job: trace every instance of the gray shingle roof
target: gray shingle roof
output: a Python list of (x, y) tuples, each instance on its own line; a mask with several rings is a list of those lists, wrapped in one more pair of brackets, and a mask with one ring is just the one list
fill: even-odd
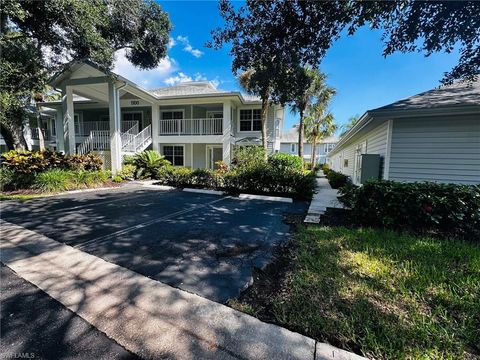
[(446, 107), (462, 105), (480, 105), (480, 75), (475, 82), (459, 82), (446, 86), (442, 86), (438, 88), (424, 92), (372, 110), (370, 111), (389, 110), (406, 110), (425, 109)]

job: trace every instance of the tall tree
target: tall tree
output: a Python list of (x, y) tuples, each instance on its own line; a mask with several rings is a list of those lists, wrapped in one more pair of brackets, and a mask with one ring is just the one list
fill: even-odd
[(365, 1), (349, 0), (341, 1), (265, 0), (247, 0), (244, 6), (235, 8), (226, 0), (220, 2), (220, 13), (225, 21), (224, 28), (213, 31), (214, 43), (219, 46), (226, 42), (232, 42), (232, 53), (239, 55), (234, 60), (234, 68), (243, 63), (251, 57), (251, 52), (263, 52), (285, 64), (302, 64), (314, 67), (319, 64), (327, 51), (344, 30), (352, 34), (361, 26), (368, 25), (372, 28), (382, 30), (384, 45), (383, 55), (387, 56), (395, 52), (421, 52), (428, 56), (433, 53), (441, 51), (451, 53), (458, 48), (460, 52), (458, 63), (442, 78), (445, 84), (457, 79), (474, 79), (480, 70), (480, 1), (417, 1), (413, 0), (391, 1)]
[(337, 127), (334, 123), (334, 117), (332, 113), (328, 111), (323, 103), (316, 103), (309, 107), (308, 115), (305, 119), (305, 130), (306, 136), (308, 140), (312, 145), (312, 164), (316, 164), (317, 144), (321, 142), (324, 138), (332, 135), (336, 131)]
[(239, 83), (244, 90), (251, 94), (258, 95), (261, 99), (262, 104), (261, 115), (261, 126), (262, 146), (265, 151), (265, 156), (267, 156), (268, 143), (267, 138), (267, 116), (269, 103), (269, 99), (272, 89), (272, 82), (269, 76), (269, 74), (261, 69), (257, 70), (251, 69), (241, 73), (238, 77)]
[(312, 102), (316, 100), (321, 103), (326, 102), (335, 94), (335, 89), (332, 88), (326, 85), (326, 75), (317, 69), (305, 68), (300, 68), (296, 73), (296, 81), (292, 82), (297, 86), (292, 86), (292, 98), (291, 107), (293, 112), (299, 114), (299, 129), (298, 150), (298, 154), (302, 160), (303, 159), (304, 151), (304, 116), (307, 109)]
[(27, 120), (26, 108), (31, 102), (31, 94), (43, 91), (49, 75), (63, 68), (68, 61), (88, 59), (107, 69), (113, 66), (115, 52), (125, 48), (127, 59), (133, 64), (143, 69), (155, 68), (166, 55), (171, 26), (168, 16), (154, 0), (64, 0), (60, 1), (12, 0), (3, 0), (0, 12), (1, 21), (0, 46), (0, 70), (2, 74), (0, 78), (0, 130), (9, 147), (21, 147), (26, 145), (22, 135), (22, 128)]

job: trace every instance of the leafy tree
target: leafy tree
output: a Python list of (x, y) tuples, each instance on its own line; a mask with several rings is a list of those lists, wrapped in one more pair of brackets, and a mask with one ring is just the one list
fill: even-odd
[(295, 86), (292, 86), (292, 111), (295, 113), (299, 113), (299, 129), (298, 150), (298, 154), (301, 159), (303, 159), (304, 149), (304, 118), (305, 112), (311, 103), (316, 100), (320, 103), (327, 103), (335, 93), (335, 89), (328, 87), (325, 83), (326, 75), (317, 69), (305, 68), (300, 68), (297, 73)]
[(347, 124), (346, 124), (341, 127), (342, 133), (341, 131), (340, 137), (344, 136), (346, 133), (358, 123), (360, 119), (360, 115), (357, 114), (357, 115), (350, 117)]
[(107, 69), (113, 67), (114, 55), (117, 50), (125, 49), (127, 59), (135, 65), (144, 69), (154, 68), (166, 56), (171, 26), (167, 14), (152, 0), (127, 0), (123, 1), (105, 0), (64, 0), (60, 1), (12, 0), (3, 0), (0, 14), (1, 20), (0, 49), (1, 47), (0, 68), (2, 75), (0, 79), (0, 123), (1, 133), (9, 147), (26, 147), (22, 134), (22, 128), (28, 119), (26, 108), (30, 105), (32, 93), (44, 91), (47, 79), (53, 73), (63, 69), (69, 61), (88, 59)]
[(245, 5), (236, 9), (226, 0), (220, 2), (220, 13), (225, 21), (224, 29), (217, 29), (213, 32), (214, 44), (218, 47), (227, 42), (233, 43), (231, 52), (234, 56), (233, 69), (238, 68), (250, 58), (263, 52), (269, 56), (291, 66), (298, 64), (314, 67), (318, 65), (327, 51), (344, 30), (352, 34), (360, 27), (367, 24), (372, 28), (383, 30), (384, 51), (382, 55), (387, 56), (397, 51), (406, 52), (419, 51), (427, 56), (433, 53), (442, 51), (450, 53), (458, 46), (460, 50), (459, 62), (444, 76), (443, 83), (449, 83), (457, 79), (474, 79), (480, 70), (480, 1), (367, 1), (347, 0), (343, 1), (261, 0), (247, 0)]

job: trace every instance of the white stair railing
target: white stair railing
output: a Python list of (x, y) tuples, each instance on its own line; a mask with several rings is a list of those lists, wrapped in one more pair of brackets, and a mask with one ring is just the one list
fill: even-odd
[(110, 132), (107, 130), (94, 130), (90, 131), (90, 135), (87, 137), (83, 143), (79, 145), (77, 152), (82, 155), (92, 151), (102, 151), (110, 149)]
[(121, 137), (122, 151), (127, 152), (132, 150), (129, 149), (131, 149), (134, 143), (136, 135), (138, 135), (139, 131), (138, 126), (138, 122), (135, 122), (132, 127), (127, 130), (126, 131), (121, 133)]

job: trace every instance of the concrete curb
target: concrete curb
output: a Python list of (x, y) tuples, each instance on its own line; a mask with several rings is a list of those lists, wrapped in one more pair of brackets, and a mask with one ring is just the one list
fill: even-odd
[(325, 344), (317, 344), (314, 340), (272, 324), (268, 324), (248, 315), (196, 295), (177, 289), (96, 257), (14, 224), (0, 220), (2, 232), (0, 260), (26, 280), (32, 283), (126, 348), (144, 358), (211, 359), (303, 359), (329, 360), (348, 359), (355, 360), (364, 358)]
[(279, 197), (262, 195), (246, 194), (243, 194), (243, 193), (239, 195), (239, 199), (250, 200), (260, 200), (273, 201), (289, 203), (293, 203), (293, 199), (284, 197)]
[(184, 188), (183, 190), (184, 192), (197, 193), (215, 195), (224, 195), (224, 192), (216, 190), (204, 189), (188, 188)]

